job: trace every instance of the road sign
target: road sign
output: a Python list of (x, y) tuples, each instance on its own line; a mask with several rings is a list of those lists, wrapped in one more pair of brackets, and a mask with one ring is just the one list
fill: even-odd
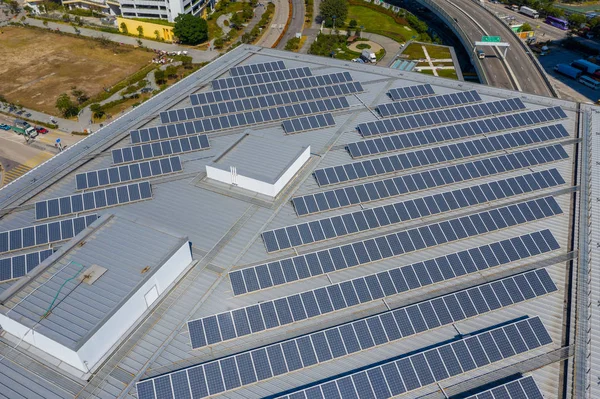
[(60, 143), (61, 141), (60, 137), (59, 139), (58, 137), (56, 140), (56, 143)]
[(501, 37), (499, 36), (483, 36), (481, 41), (484, 42), (499, 42), (501, 41)]

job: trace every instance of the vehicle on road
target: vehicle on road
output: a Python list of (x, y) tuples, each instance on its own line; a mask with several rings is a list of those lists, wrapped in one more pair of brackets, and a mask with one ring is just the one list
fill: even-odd
[(523, 14), (535, 19), (538, 18), (539, 18), (539, 14), (536, 10), (525, 6), (521, 6), (519, 9), (519, 13)]
[(507, 7), (513, 11), (519, 11), (519, 6), (514, 4), (511, 5)]
[(25, 112), (22, 110), (20, 110), (16, 112), (17, 115), (21, 115)]
[(22, 135), (32, 138), (34, 138), (38, 136), (38, 132), (32, 126), (25, 128), (17, 126), (11, 126), (12, 130), (16, 133)]
[(6, 124), (0, 124), (0, 129), (5, 130), (10, 130), (11, 128), (11, 126)]
[(562, 30), (567, 30), (569, 29), (568, 25), (568, 21), (558, 18), (550, 16), (546, 17), (545, 22), (546, 23)]
[(582, 71), (567, 64), (557, 64), (554, 69), (557, 72), (561, 74), (569, 77), (576, 80), (580, 78), (583, 72)]
[(26, 113), (25, 115), (26, 117), (30, 117), (33, 115), (30, 113)]
[(479, 59), (485, 59), (486, 55), (484, 51), (482, 50), (477, 50), (477, 55)]
[(26, 121), (19, 119), (15, 119), (15, 122), (14, 122), (16, 126), (24, 128), (28, 128), (32, 126)]
[(46, 128), (42, 127), (35, 127), (35, 130), (40, 134), (44, 134), (48, 133), (48, 130)]
[(600, 81), (598, 81), (589, 76), (585, 75), (584, 74), (578, 81), (584, 85), (593, 89), (596, 90), (600, 87)]
[(369, 62), (374, 63), (377, 61), (375, 53), (372, 52), (368, 50), (363, 50), (360, 57), (362, 59), (366, 62)]
[(141, 88), (141, 93), (149, 93), (153, 90), (150, 88), (143, 88), (142, 90)]

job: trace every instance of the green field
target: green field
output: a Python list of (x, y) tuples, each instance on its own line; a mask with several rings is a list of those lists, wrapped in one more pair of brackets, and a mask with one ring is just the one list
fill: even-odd
[(433, 59), (447, 59), (451, 58), (451, 54), (449, 48), (442, 46), (433, 45), (429, 44), (415, 43), (411, 43), (402, 53), (403, 56), (408, 56), (408, 59), (414, 60), (419, 59), (425, 58), (425, 56), (422, 48), (423, 44), (426, 48), (430, 57)]
[(418, 37), (418, 33), (408, 26), (397, 24), (391, 16), (381, 13), (369, 8), (355, 5), (349, 5), (348, 12), (347, 22), (353, 19), (357, 21), (359, 27), (364, 25), (364, 31), (377, 34), (388, 37), (401, 43), (409, 40), (414, 36)]

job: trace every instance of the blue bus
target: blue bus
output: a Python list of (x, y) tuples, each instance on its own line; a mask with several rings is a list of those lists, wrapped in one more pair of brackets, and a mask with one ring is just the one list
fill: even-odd
[(548, 16), (545, 21), (546, 23), (562, 30), (568, 30), (568, 22), (565, 20), (554, 17)]

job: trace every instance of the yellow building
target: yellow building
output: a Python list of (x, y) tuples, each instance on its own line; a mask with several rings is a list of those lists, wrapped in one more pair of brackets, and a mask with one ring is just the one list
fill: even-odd
[[(117, 24), (120, 31), (124, 33), (128, 33), (134, 35), (138, 35), (140, 26), (142, 29), (142, 37), (163, 40), (166, 42), (171, 42), (174, 40), (173, 27), (157, 23), (154, 23), (132, 19), (117, 17)], [(127, 31), (125, 31), (124, 27), (125, 26)]]

